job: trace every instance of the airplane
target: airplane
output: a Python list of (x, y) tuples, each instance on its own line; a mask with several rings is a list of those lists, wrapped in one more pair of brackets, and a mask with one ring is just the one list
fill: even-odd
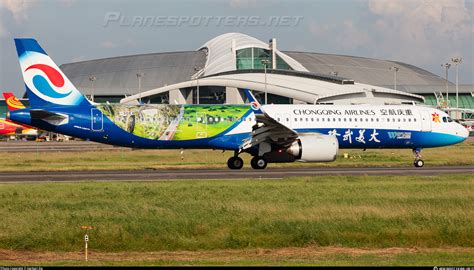
[(446, 146), (462, 142), (469, 136), (465, 128), (452, 120), (446, 113), (433, 108), (410, 105), (346, 105), (342, 106), (330, 105), (261, 105), (249, 90), (244, 91), (251, 105), (209, 105), (127, 104), (100, 104), (90, 101), (83, 96), (34, 39), (14, 39), (31, 108), (11, 111), (7, 117), (13, 121), (33, 126), (45, 130), (107, 144), (144, 149), (217, 149), (234, 151), (234, 155), (228, 159), (227, 165), (231, 169), (242, 169), (244, 162), (238, 155), (245, 153), (252, 155), (251, 167), (255, 169), (265, 169), (268, 163), (301, 161), (308, 162), (329, 162), (335, 160), (338, 150), (346, 148), (365, 149), (398, 148), (411, 149), (415, 155), (414, 166), (421, 167), (425, 164), (421, 156), (422, 148)]
[[(30, 126), (15, 123), (6, 119), (0, 119), (0, 135), (5, 135), (9, 136), (10, 135), (35, 136), (38, 134), (36, 129)], [(11, 93), (3, 93), (9, 111), (20, 109), (25, 109), (25, 106)]]

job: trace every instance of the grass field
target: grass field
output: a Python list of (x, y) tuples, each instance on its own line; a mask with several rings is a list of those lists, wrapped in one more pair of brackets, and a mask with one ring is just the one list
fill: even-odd
[[(116, 151), (74, 152), (32, 152), (4, 153), (0, 155), (0, 171), (26, 171), (67, 170), (78, 170), (135, 169), (158, 168), (226, 168), (227, 159), (232, 156), (233, 152), (227, 152), (208, 150), (185, 150), (182, 157), (179, 150), (118, 150)], [(295, 163), (269, 164), (268, 168), (277, 167), (323, 167), (352, 166), (356, 167), (375, 166), (381, 167), (412, 166), (413, 158), (410, 149), (402, 149), (366, 150), (346, 150), (339, 150), (339, 156), (335, 162), (327, 163)], [(422, 153), (426, 166), (457, 165), (474, 165), (474, 139), (456, 145), (447, 147), (426, 149)], [(249, 167), (250, 155), (243, 154), (245, 166)], [(343, 153), (348, 153), (351, 158), (343, 159)]]
[(146, 266), (159, 265), (232, 265), (236, 266), (255, 265), (265, 265), (292, 266), (296, 265), (339, 266), (349, 266), (353, 265), (364, 266), (377, 266), (381, 265), (400, 266), (410, 266), (417, 265), (434, 266), (439, 265), (464, 266), (473, 260), (474, 248), (446, 248), (440, 249), (400, 248), (366, 249), (331, 247), (311, 247), (298, 248), (262, 249), (227, 250), (205, 251), (143, 252), (89, 252), (89, 261), (85, 262), (83, 252), (39, 252), (0, 250), (0, 258), (4, 258), (0, 262), (9, 265), (41, 265), (64, 266), (115, 265), (119, 266), (136, 265)]
[(0, 184), (0, 264), (57, 264), (82, 265), (80, 253), (83, 247), (83, 232), (80, 225), (90, 225), (96, 227), (90, 233), (91, 265), (130, 264), (206, 264), (259, 265), (264, 264), (335, 265), (471, 265), (474, 261), (474, 195), (472, 175), (444, 175), (440, 176), (412, 176), (394, 177), (342, 176), (291, 178), (282, 180), (200, 181), (185, 181), (133, 183), (110, 182), (18, 184)]

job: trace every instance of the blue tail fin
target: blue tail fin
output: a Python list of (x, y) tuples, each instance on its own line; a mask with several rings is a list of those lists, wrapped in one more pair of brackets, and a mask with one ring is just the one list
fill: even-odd
[(32, 108), (39, 108), (54, 105), (76, 106), (81, 105), (89, 105), (89, 102), (76, 88), (34, 39), (15, 39), (15, 43), (24, 80), (28, 97)]

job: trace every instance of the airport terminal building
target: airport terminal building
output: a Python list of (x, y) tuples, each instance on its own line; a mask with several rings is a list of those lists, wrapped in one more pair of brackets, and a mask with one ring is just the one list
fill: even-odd
[[(425, 103), (431, 105), (445, 105), (446, 87), (446, 79), (410, 64), (392, 61), (351, 56), (316, 53), (312, 52), (280, 51), (276, 39), (270, 39), (268, 43), (242, 33), (226, 33), (210, 40), (194, 51), (169, 52), (115, 57), (64, 64), (59, 67), (82, 92), (97, 102), (118, 102), (135, 104), (140, 101), (146, 103), (195, 104), (240, 104), (246, 101), (241, 89), (248, 88), (254, 90), (262, 103), (268, 103), (281, 104), (298, 103), (321, 104), (402, 104)], [(459, 107), (474, 109), (474, 85), (459, 85)], [(449, 105), (456, 106), (455, 85), (449, 82)]]

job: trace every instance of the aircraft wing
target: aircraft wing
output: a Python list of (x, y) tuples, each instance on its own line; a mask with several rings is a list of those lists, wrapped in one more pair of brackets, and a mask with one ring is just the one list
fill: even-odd
[(246, 89), (245, 93), (250, 102), (256, 118), (256, 123), (252, 129), (252, 133), (251, 137), (244, 142), (241, 147), (241, 150), (245, 150), (258, 145), (264, 142), (274, 145), (285, 147), (289, 146), (296, 140), (298, 136), (297, 132), (283, 125), (267, 114), (263, 109), (259, 103), (248, 89)]

